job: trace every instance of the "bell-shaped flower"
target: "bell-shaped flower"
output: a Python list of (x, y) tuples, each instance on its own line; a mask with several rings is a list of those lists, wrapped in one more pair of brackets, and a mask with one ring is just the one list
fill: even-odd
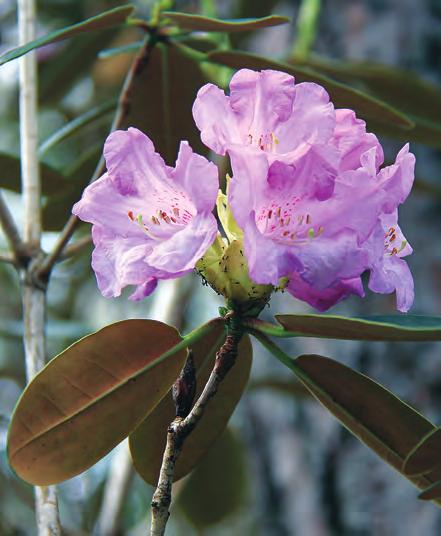
[(377, 174), (376, 146), (372, 147), (361, 156), (362, 165), (358, 169), (344, 171), (337, 176), (332, 195), (324, 200), (317, 196), (317, 182), (308, 182), (302, 162), (294, 161), (290, 164), (277, 161), (270, 163), (264, 154), (257, 154), (247, 147), (229, 149), (233, 172), (229, 200), (235, 219), (244, 232), (244, 249), (251, 277), (256, 283), (277, 285), (281, 278), (289, 278), (287, 289), (295, 296), (321, 310), (325, 310), (350, 294), (364, 295), (360, 276), (366, 270), (371, 269), (370, 288), (376, 292), (397, 292), (399, 310), (406, 311), (413, 301), (413, 283), (406, 264), (401, 257), (412, 251), (400, 233), (396, 223), (398, 205), (408, 196), (413, 180), (414, 157), (405, 146), (400, 152), (394, 165), (385, 168)]
[(265, 154), (270, 164), (278, 160), (290, 164), (294, 161), (308, 167), (304, 174), (309, 183), (315, 182), (315, 195), (322, 200), (332, 194), (335, 178), (339, 172), (359, 167), (361, 155), (369, 148), (376, 147), (377, 168), (383, 163), (383, 152), (375, 135), (366, 132), (364, 122), (356, 118), (353, 110), (335, 110), (324, 88), (314, 83), (295, 84), (294, 78), (286, 73), (271, 70), (257, 71), (242, 68), (231, 79), (229, 97), (214, 84), (207, 84), (200, 89), (193, 107), (194, 119), (201, 132), (201, 140), (215, 152), (222, 155), (236, 146), (246, 146)]
[(158, 280), (178, 277), (192, 271), (197, 263), (215, 239), (217, 231), (217, 223), (212, 211), (216, 202), (218, 187), (218, 174), (216, 166), (193, 152), (186, 141), (181, 142), (178, 157), (174, 168), (167, 166), (147, 136), (135, 128), (130, 128), (126, 131), (115, 131), (107, 139), (103, 150), (108, 172), (86, 188), (80, 201), (73, 206), (73, 213), (83, 220), (92, 223), (92, 236), (95, 247), (92, 257), (92, 264), (101, 293), (106, 297), (118, 297), (125, 286), (132, 285), (137, 287), (129, 299), (138, 300), (150, 294), (154, 289)]
[[(414, 158), (405, 147), (400, 153), (395, 164), (380, 170), (383, 160), (383, 150), (375, 135), (367, 132), (364, 121), (358, 119), (352, 110), (334, 108), (325, 89), (314, 83), (295, 84), (292, 76), (282, 72), (268, 70), (259, 72), (242, 68), (231, 79), (229, 96), (212, 84), (205, 85), (198, 93), (193, 109), (193, 114), (204, 143), (218, 154), (229, 153), (233, 172), (229, 200), (235, 219), (244, 232), (244, 247), (251, 278), (257, 283), (277, 286), (282, 278), (288, 278), (288, 291), (322, 311), (351, 294), (365, 295), (360, 275), (367, 269), (371, 270), (370, 288), (377, 292), (397, 292), (399, 310), (408, 310), (413, 299), (413, 281), (402, 257), (412, 251), (400, 234), (396, 222), (397, 207), (408, 196), (413, 180)], [(406, 246), (389, 247), (387, 233)]]

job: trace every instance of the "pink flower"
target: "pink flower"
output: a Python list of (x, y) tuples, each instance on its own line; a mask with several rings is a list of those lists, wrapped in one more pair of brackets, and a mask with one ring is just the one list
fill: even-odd
[(107, 168), (107, 173), (86, 188), (80, 201), (73, 206), (73, 213), (83, 220), (93, 224), (92, 234), (95, 247), (92, 258), (92, 264), (100, 290), (105, 297), (115, 297), (120, 295), (122, 288), (128, 285), (135, 285), (136, 289), (129, 299), (138, 300), (150, 294), (154, 289), (158, 280), (178, 277), (190, 272), (214, 240), (217, 232), (216, 220), (212, 214), (218, 189), (217, 167), (200, 155), (194, 154), (187, 142), (181, 142), (175, 169), (166, 165), (147, 136), (134, 127), (126, 131), (116, 131), (107, 138), (104, 149)]
[(365, 130), (365, 124), (350, 110), (335, 110), (325, 90), (315, 84), (294, 84), (294, 79), (287, 74), (274, 71), (255, 72), (243, 69), (232, 78), (229, 98), (216, 86), (208, 84), (199, 91), (193, 111), (203, 142), (220, 154), (229, 153), (233, 171), (229, 194), (229, 202), (237, 222), (244, 232), (244, 249), (251, 277), (256, 283), (278, 285), (281, 278), (289, 278), (288, 291), (320, 310), (325, 310), (350, 294), (365, 295), (360, 277), (365, 270), (371, 270), (369, 287), (376, 292), (397, 292), (397, 304), (400, 311), (408, 310), (413, 300), (413, 281), (403, 257), (411, 252), (397, 225), (397, 207), (409, 194), (413, 180), (414, 158), (406, 146), (400, 151), (395, 164), (379, 171), (383, 158), (383, 151), (376, 137)]

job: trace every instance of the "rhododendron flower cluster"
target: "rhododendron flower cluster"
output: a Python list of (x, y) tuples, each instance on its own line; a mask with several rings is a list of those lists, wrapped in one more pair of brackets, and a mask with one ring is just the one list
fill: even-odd
[(92, 259), (92, 264), (100, 290), (105, 297), (119, 297), (122, 288), (128, 285), (136, 285), (136, 290), (130, 297), (134, 300), (139, 300), (150, 294), (156, 286), (158, 279), (176, 278), (192, 271), (196, 263), (214, 241), (217, 231), (217, 223), (212, 213), (216, 200), (218, 188), (218, 175), (216, 166), (200, 155), (194, 154), (187, 142), (182, 142), (174, 169), (166, 165), (147, 136), (134, 127), (126, 131), (115, 131), (107, 139), (103, 150), (108, 172), (86, 188), (80, 201), (73, 206), (73, 213), (83, 220), (93, 224), (92, 235), (95, 247)]
[[(117, 296), (125, 285), (138, 286), (131, 298), (138, 299), (150, 293), (158, 280), (186, 274), (204, 257), (202, 274), (219, 291), (219, 274), (213, 275), (218, 265), (227, 271), (225, 250), (229, 242), (235, 242), (234, 250), (244, 257), (235, 268), (235, 277), (243, 281), (237, 274), (237, 266), (243, 266), (254, 293), (260, 284), (263, 289), (285, 287), (294, 296), (320, 310), (325, 310), (351, 294), (365, 296), (361, 275), (369, 270), (369, 289), (381, 293), (397, 292), (397, 309), (407, 312), (413, 301), (413, 279), (404, 258), (413, 251), (398, 226), (398, 208), (412, 188), (415, 158), (405, 145), (393, 164), (381, 169), (384, 159), (381, 145), (375, 135), (366, 132), (365, 123), (350, 110), (335, 109), (325, 89), (313, 83), (295, 84), (293, 77), (282, 72), (241, 69), (232, 77), (229, 96), (211, 83), (201, 88), (194, 103), (193, 114), (203, 142), (218, 155), (229, 154), (232, 170), (226, 201), (235, 230), (233, 234), (225, 227), (226, 238), (220, 239), (212, 212), (218, 187), (217, 171), (214, 165), (192, 151), (186, 142), (182, 142), (175, 169), (166, 166), (148, 138), (136, 129), (111, 134), (104, 147), (108, 173), (86, 189), (82, 199), (74, 208), (74, 213), (93, 224), (94, 255), (93, 264), (100, 289), (105, 296)], [(227, 218), (219, 213), (224, 228)], [(232, 287), (226, 283), (219, 292)]]

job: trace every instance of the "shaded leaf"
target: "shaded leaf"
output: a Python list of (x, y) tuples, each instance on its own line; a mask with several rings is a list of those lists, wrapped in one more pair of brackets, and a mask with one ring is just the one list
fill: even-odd
[(205, 457), (186, 480), (178, 496), (177, 504), (192, 524), (200, 530), (207, 528), (218, 523), (238, 510), (245, 500), (247, 485), (246, 461), (243, 446), (238, 437), (232, 432), (230, 428), (226, 428), (221, 436), (211, 448)]
[(198, 31), (215, 32), (228, 32), (226, 33), (249, 31), (275, 26), (282, 24), (289, 23), (290, 19), (288, 17), (272, 15), (260, 18), (224, 19), (219, 19), (200, 15), (183, 13), (177, 12), (165, 11), (161, 13), (161, 18), (183, 29)]
[(0, 65), (17, 58), (39, 47), (75, 36), (81, 33), (85, 33), (93, 31), (100, 30), (123, 24), (132, 12), (135, 6), (127, 5), (115, 8), (68, 27), (54, 31), (44, 36), (38, 38), (22, 46), (13, 49), (0, 56)]
[(44, 154), (55, 146), (76, 134), (85, 127), (109, 114), (110, 112), (115, 110), (117, 103), (115, 100), (110, 100), (92, 108), (65, 124), (50, 136), (40, 145), (39, 150), (40, 155)]
[(122, 54), (131, 54), (137, 52), (141, 49), (144, 44), (144, 40), (138, 41), (120, 46), (107, 49), (101, 51), (98, 55), (99, 59), (107, 59)]
[(350, 318), (336, 315), (314, 314), (293, 315), (285, 314), (274, 316), (282, 327), (268, 323), (256, 320), (249, 322), (250, 326), (268, 335), (280, 337), (291, 337), (300, 336), (352, 340), (393, 341), (441, 341), (441, 318), (433, 316), (407, 315), (375, 316), (360, 318)]
[(395, 468), (401, 471), (403, 461), (415, 444), (434, 427), (430, 422), (386, 389), (371, 379), (331, 359), (315, 355), (305, 355), (295, 359), (294, 373), (299, 369), (303, 374), (297, 376), (319, 401), (332, 413), (355, 435)]
[[(2, 188), (16, 192), (21, 192), (21, 166), (19, 156), (8, 153), (0, 152), (0, 188)], [(40, 169), (42, 185), (42, 195), (52, 195), (63, 190), (65, 183), (65, 179), (61, 173), (47, 164), (40, 163)]]
[(412, 141), (425, 144), (437, 148), (441, 148), (441, 123), (436, 123), (425, 118), (422, 118), (408, 113), (408, 117), (413, 121), (415, 126), (408, 131), (399, 130), (382, 123), (378, 123), (372, 120), (369, 124), (369, 128), (379, 134), (403, 141)]
[(129, 99), (130, 107), (122, 123), (120, 128), (124, 129), (133, 126), (138, 128), (144, 132), (154, 141), (155, 149), (161, 154), (168, 164), (174, 164), (177, 156), (178, 147), (181, 140), (188, 140), (194, 151), (200, 154), (207, 154), (208, 150), (201, 142), (199, 133), (192, 118), (192, 106), (198, 90), (207, 81), (198, 64), (186, 55), (176, 45), (159, 43), (149, 52), (144, 48), (137, 60), (137, 65)]
[(386, 65), (364, 61), (339, 61), (313, 56), (305, 60), (298, 61), (290, 59), (290, 63), (309, 67), (347, 82), (358, 82), (377, 96), (391, 103), (398, 108), (410, 114), (428, 119), (432, 121), (441, 122), (441, 88), (423, 79), (413, 72)]
[(187, 355), (186, 347), (195, 338), (204, 334), (206, 327), (191, 333), (183, 340), (175, 329), (160, 322), (149, 320), (124, 320), (110, 325), (76, 342), (54, 359), (36, 376), (23, 393), (14, 412), (8, 438), (8, 455), (11, 466), (22, 479), (37, 485), (48, 485), (67, 479), (87, 469), (106, 454), (134, 429), (167, 393), (182, 367)]
[(405, 113), (414, 122), (415, 127), (408, 131), (402, 131), (384, 123), (371, 121), (368, 127), (378, 133), (405, 141), (414, 141), (441, 148), (441, 88), (419, 77), (415, 73), (394, 67), (370, 62), (344, 61), (338, 61), (312, 56), (305, 60), (292, 59), (288, 61), (294, 65), (313, 69), (342, 81), (354, 84), (370, 94), (387, 102)]
[(309, 398), (311, 396), (309, 391), (305, 388), (303, 384), (294, 380), (283, 380), (279, 378), (266, 378), (253, 381), (249, 386), (250, 391), (265, 389), (263, 390), (270, 390), (280, 394), (291, 396), (297, 399)]
[(441, 428), (436, 428), (435, 430), (431, 430), (426, 437), (422, 438), (420, 442), (414, 447), (407, 457), (403, 466), (403, 470), (405, 474), (411, 476), (429, 473), (440, 466), (441, 466)]
[[(233, 370), (227, 376), (220, 386), (219, 390), (207, 407), (202, 420), (186, 440), (181, 454), (175, 467), (174, 481), (178, 480), (190, 472), (200, 461), (225, 428), (229, 419), (244, 391), (249, 375), (252, 358), (252, 350), (248, 335), (240, 342), (238, 358)], [(166, 442), (167, 428), (175, 416), (175, 411), (170, 393), (129, 437), (130, 448), (135, 468), (144, 480), (151, 485), (156, 485)], [(223, 320), (219, 319), (211, 332), (192, 346), (197, 374), (197, 383), (196, 398), (200, 395), (213, 367), (216, 352), (222, 344), (225, 338)]]
[(419, 494), (418, 498), (422, 500), (432, 500), (441, 499), (441, 481), (437, 481), (435, 482), (425, 489)]
[(80, 199), (84, 188), (88, 185), (98, 163), (100, 159), (102, 151), (102, 144), (100, 143), (91, 148), (82, 155), (71, 169), (67, 171), (67, 177), (65, 178), (63, 187), (57, 195), (54, 195), (45, 200), (43, 207), (42, 216), (43, 229), (47, 231), (60, 231), (65, 224), (71, 213), (74, 203)]
[(85, 76), (90, 75), (92, 68), (97, 61), (99, 52), (108, 45), (115, 38), (115, 30), (104, 30), (99, 32), (94, 32), (82, 35), (73, 39), (63, 47), (59, 47), (50, 58), (46, 61), (39, 62), (38, 68), (39, 74), (39, 97), (40, 103), (57, 103), (65, 95)]
[(255, 17), (263, 18), (264, 17), (270, 15), (278, 3), (278, 0), (237, 0), (232, 6), (234, 10), (236, 18), (245, 18), (252, 14)]
[(240, 51), (215, 51), (207, 54), (207, 60), (234, 68), (267, 69), (274, 69), (286, 72), (294, 76), (297, 82), (315, 82), (323, 86), (328, 92), (332, 101), (336, 107), (346, 107), (355, 110), (360, 117), (370, 120), (375, 120), (379, 123), (394, 126), (403, 129), (410, 129), (414, 123), (404, 114), (386, 103), (359, 90), (331, 79), (316, 71), (306, 68), (275, 61), (264, 57)]
[[(315, 355), (303, 355), (294, 360), (285, 359), (284, 363), (290, 368), (311, 392), (347, 429), (399, 472), (403, 473), (403, 462), (416, 444), (434, 428), (433, 424), (389, 391), (371, 379), (331, 359)], [(441, 479), (441, 474), (434, 472), (427, 476), (407, 477), (419, 488), (424, 489), (433, 482)]]

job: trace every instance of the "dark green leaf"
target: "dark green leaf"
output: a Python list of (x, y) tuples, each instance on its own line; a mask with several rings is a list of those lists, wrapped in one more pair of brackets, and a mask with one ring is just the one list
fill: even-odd
[(144, 44), (144, 41), (138, 41), (133, 43), (127, 44), (117, 47), (106, 49), (101, 51), (98, 56), (101, 59), (107, 59), (122, 54), (126, 54), (131, 53), (138, 52)]
[[(9, 190), (17, 192), (21, 192), (21, 169), (20, 158), (14, 154), (4, 153), (0, 153), (0, 187)], [(65, 180), (62, 174), (53, 168), (46, 164), (40, 162), (40, 169), (42, 184), (42, 195), (52, 195), (63, 190), (65, 184)]]
[(307, 398), (311, 396), (308, 390), (303, 385), (303, 384), (295, 380), (284, 380), (277, 378), (264, 378), (264, 379), (252, 381), (249, 386), (249, 391), (258, 390), (270, 390), (280, 394), (287, 395), (298, 399)]
[(192, 332), (183, 340), (175, 329), (160, 322), (149, 320), (125, 320), (111, 325), (75, 343), (50, 362), (30, 383), (19, 400), (13, 416), (8, 439), (8, 455), (11, 466), (22, 479), (37, 485), (48, 485), (67, 479), (87, 469), (105, 455), (135, 428), (166, 394), (182, 368), (187, 354), (186, 347), (207, 331), (207, 327)]
[(198, 90), (207, 81), (198, 64), (186, 55), (175, 45), (159, 44), (154, 47), (149, 56), (143, 50), (137, 61), (138, 65), (130, 94), (130, 108), (120, 127), (124, 129), (133, 126), (138, 128), (147, 134), (154, 142), (156, 150), (162, 155), (168, 164), (174, 164), (176, 158), (180, 140), (188, 140), (194, 151), (200, 154), (207, 154), (207, 149), (200, 140), (200, 135), (194, 123), (192, 116), (192, 106)]
[(335, 315), (319, 314), (289, 315), (285, 314), (274, 316), (282, 327), (257, 320), (251, 321), (249, 325), (265, 334), (278, 337), (291, 337), (300, 336), (352, 340), (393, 341), (441, 341), (441, 317), (409, 315), (374, 316), (361, 318), (351, 318)]
[[(433, 424), (389, 391), (371, 379), (331, 359), (316, 355), (305, 355), (292, 360), (265, 336), (256, 334), (257, 338), (281, 361), (292, 370), (310, 391), (347, 429), (399, 472), (403, 473), (403, 462), (417, 443), (435, 428)], [(408, 477), (415, 485), (422, 489), (441, 478), (440, 470), (425, 476)]]
[[(369, 378), (331, 359), (314, 355), (305, 355), (294, 360), (293, 371), (318, 400), (357, 437), (397, 470), (402, 473), (403, 462), (415, 445), (435, 427), (417, 412), (383, 387)], [(411, 481), (420, 488), (425, 488), (431, 483), (431, 479), (424, 477), (411, 477)]]
[[(248, 336), (240, 343), (239, 352), (236, 364), (231, 372), (222, 383), (216, 396), (207, 407), (203, 419), (185, 441), (182, 453), (178, 459), (175, 470), (174, 479), (178, 480), (190, 472), (200, 461), (225, 428), (229, 419), (241, 396), (248, 380), (252, 358), (252, 349)], [(166, 434), (167, 428), (175, 416), (175, 409), (170, 395), (163, 399), (155, 409), (135, 431), (129, 438), (130, 448), (135, 468), (144, 480), (151, 485), (156, 485), (166, 441)], [(225, 339), (223, 320), (219, 319), (211, 332), (192, 346), (197, 374), (197, 397), (200, 395), (213, 367), (215, 354)]]
[(209, 61), (235, 68), (268, 69), (277, 69), (288, 73), (294, 76), (297, 82), (315, 82), (323, 86), (328, 92), (332, 101), (336, 107), (345, 107), (353, 109), (364, 119), (375, 120), (379, 123), (388, 125), (392, 124), (397, 127), (404, 129), (410, 129), (414, 124), (406, 115), (384, 102), (359, 90), (335, 81), (316, 71), (307, 68), (291, 65), (241, 51), (216, 51), (208, 53), (207, 57)]
[(64, 180), (64, 184), (57, 195), (52, 195), (45, 200), (43, 207), (42, 221), (44, 230), (49, 231), (60, 231), (63, 227), (71, 213), (73, 204), (79, 200), (84, 189), (89, 183), (101, 156), (102, 150), (102, 145), (100, 142), (81, 155), (73, 167), (67, 171), (67, 176)]
[(415, 127), (409, 131), (403, 131), (385, 123), (370, 121), (369, 128), (377, 133), (405, 141), (414, 141), (441, 148), (441, 88), (419, 77), (415, 73), (389, 66), (369, 62), (337, 61), (314, 56), (304, 60), (291, 59), (290, 63), (297, 66), (309, 68), (342, 81), (354, 84), (370, 94), (385, 101), (405, 113), (415, 123)]
[(432, 500), (441, 499), (441, 481), (439, 480), (438, 480), (425, 489), (419, 494), (418, 498), (422, 500)]
[(73, 39), (65, 46), (56, 51), (48, 61), (39, 62), (39, 99), (41, 103), (56, 103), (71, 90), (73, 86), (77, 83), (85, 76), (89, 76), (98, 58), (98, 53), (112, 42), (115, 37), (115, 29), (111, 29), (81, 35)]
[(385, 124), (374, 121), (369, 121), (369, 128), (379, 134), (382, 135), (404, 141), (411, 141), (425, 144), (437, 148), (441, 148), (441, 123), (436, 123), (425, 118), (422, 118), (408, 113), (408, 117), (415, 123), (415, 127), (407, 131), (399, 130)]
[(17, 58), (39, 47), (75, 36), (79, 34), (104, 29), (123, 24), (132, 12), (135, 6), (126, 5), (105, 12), (74, 25), (58, 30), (52, 32), (46, 35), (36, 39), (24, 45), (11, 50), (4, 54), (0, 58), (0, 65)]
[(418, 76), (413, 72), (386, 65), (362, 61), (337, 61), (326, 58), (322, 58), (315, 56), (302, 61), (290, 60), (290, 63), (302, 66), (309, 67), (347, 82), (360, 83), (375, 95), (407, 113), (427, 119), (431, 121), (441, 123), (441, 87), (435, 85)]
[(420, 442), (416, 445), (408, 455), (404, 463), (403, 470), (406, 475), (413, 476), (428, 473), (441, 466), (441, 428), (437, 428), (434, 430), (430, 431), (426, 437), (422, 438)]
[(100, 119), (116, 109), (117, 102), (115, 100), (111, 100), (94, 107), (64, 125), (55, 132), (40, 145), (39, 150), (40, 155), (44, 154), (58, 144), (67, 139), (71, 136), (76, 134), (86, 126)]
[(229, 19), (220, 19), (208, 17), (200, 15), (182, 13), (176, 12), (165, 11), (161, 13), (161, 18), (183, 29), (198, 31), (217, 32), (228, 32), (226, 33), (249, 31), (280, 25), (290, 22), (290, 18), (274, 15), (261, 18)]
[(246, 460), (242, 444), (239, 439), (228, 427), (222, 435), (211, 448), (205, 457), (185, 482), (178, 496), (177, 504), (192, 524), (201, 531), (206, 528), (218, 523), (238, 510), (244, 501), (247, 488)]

